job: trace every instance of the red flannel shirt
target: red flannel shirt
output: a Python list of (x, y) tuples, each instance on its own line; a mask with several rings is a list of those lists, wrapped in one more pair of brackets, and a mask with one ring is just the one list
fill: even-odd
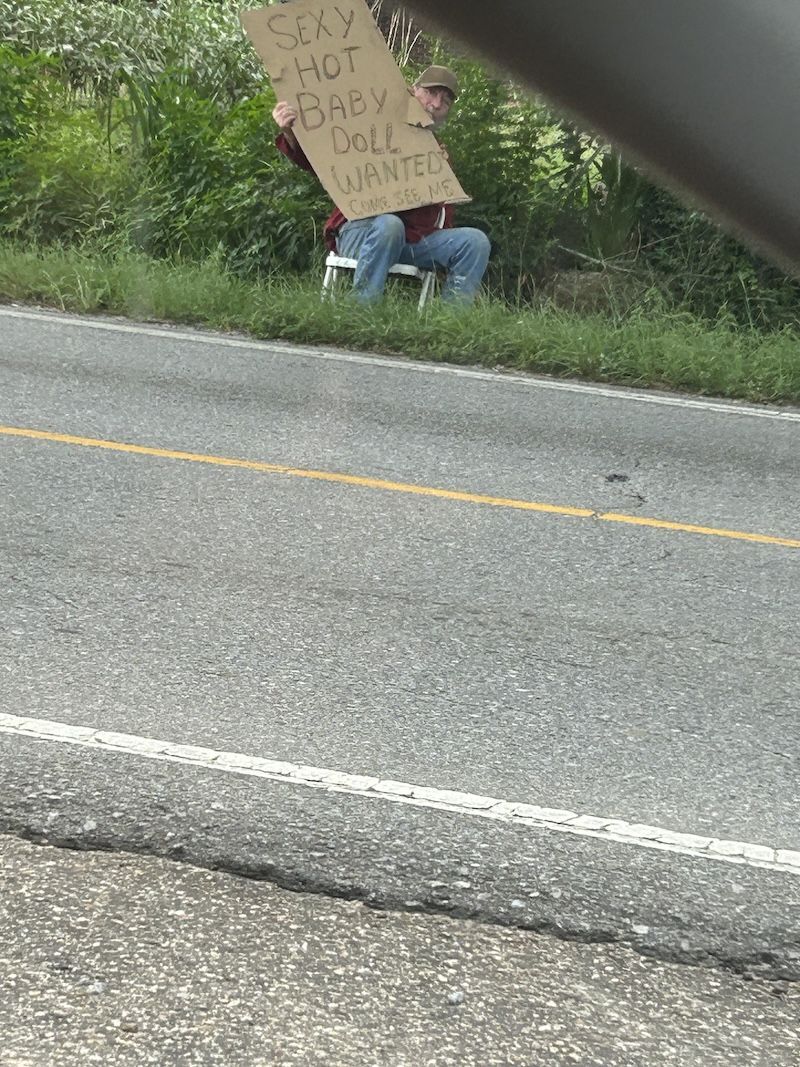
[[(412, 244), (435, 231), (442, 206), (445, 211), (444, 228), (451, 228), (453, 224), (453, 204), (433, 204), (395, 213), (404, 222), (406, 241)], [(296, 139), (291, 144), (282, 131), (277, 137), (275, 143), (280, 152), (302, 169), (314, 173), (313, 168)], [(325, 243), (329, 250), (335, 250), (335, 241), (337, 233), (347, 220), (339, 208), (335, 208), (324, 225)]]

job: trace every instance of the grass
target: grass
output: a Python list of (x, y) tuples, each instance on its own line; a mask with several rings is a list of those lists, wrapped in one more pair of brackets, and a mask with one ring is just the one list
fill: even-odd
[(420, 317), (415, 310), (417, 288), (394, 288), (380, 305), (364, 309), (343, 296), (331, 303), (319, 301), (320, 276), (247, 281), (233, 275), (214, 259), (199, 263), (171, 263), (128, 252), (111, 254), (71, 248), (28, 248), (0, 241), (0, 300), (41, 304), (70, 312), (119, 314), (135, 319), (188, 323), (223, 330), (243, 331), (256, 337), (326, 344), (435, 361), (505, 368), (594, 381), (670, 389), (757, 402), (800, 404), (800, 334), (790, 330), (768, 333), (734, 327), (724, 322), (711, 326), (685, 314), (656, 307), (610, 316), (576, 314), (548, 306), (537, 309), (513, 308), (494, 300), (480, 300), (473, 308), (457, 311), (436, 302)]

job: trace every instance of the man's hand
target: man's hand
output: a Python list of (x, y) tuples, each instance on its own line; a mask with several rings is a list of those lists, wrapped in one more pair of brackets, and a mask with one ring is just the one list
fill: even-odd
[(272, 116), (281, 131), (291, 143), (296, 141), (292, 129), (298, 117), (296, 109), (284, 101), (277, 103), (273, 109)]

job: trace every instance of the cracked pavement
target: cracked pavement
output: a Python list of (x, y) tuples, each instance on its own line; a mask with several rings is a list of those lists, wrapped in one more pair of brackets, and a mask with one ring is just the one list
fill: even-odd
[(726, 972), (659, 963), (616, 945), (586, 945), (439, 916), (378, 911), (356, 903), (289, 892), (270, 885), (148, 857), (58, 850), (0, 837), (0, 1025), (5, 1036), (0, 1061), (6, 1067), (82, 1067), (86, 1064), (265, 1065), (445, 1065), (648, 1067), (654, 1065), (784, 1067), (797, 1063), (800, 986), (756, 980), (748, 983)]

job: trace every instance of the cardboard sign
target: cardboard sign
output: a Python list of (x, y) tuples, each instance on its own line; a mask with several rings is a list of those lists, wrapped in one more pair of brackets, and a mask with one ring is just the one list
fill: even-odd
[(430, 204), (466, 202), (470, 199), (459, 184), (432, 132), (427, 128), (433, 121), (409, 90), (364, 0), (292, 0), (288, 2), (240, 13), (243, 25), (271, 77), (277, 99), (295, 107), (299, 116), (293, 131), (327, 193), (348, 219), (355, 220)]

